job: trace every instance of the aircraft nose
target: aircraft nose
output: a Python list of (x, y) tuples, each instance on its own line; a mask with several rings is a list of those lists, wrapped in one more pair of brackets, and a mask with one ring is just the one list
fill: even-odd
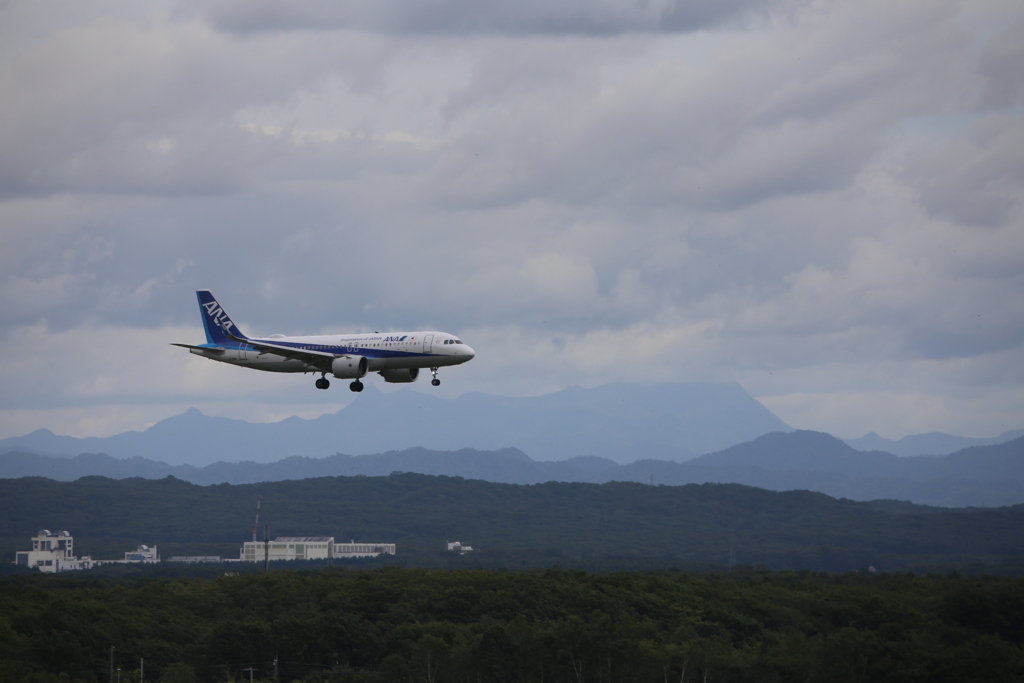
[(475, 352), (472, 347), (470, 347), (467, 345), (463, 344), (461, 349), (462, 353), (466, 358), (466, 360), (472, 359), (475, 355)]

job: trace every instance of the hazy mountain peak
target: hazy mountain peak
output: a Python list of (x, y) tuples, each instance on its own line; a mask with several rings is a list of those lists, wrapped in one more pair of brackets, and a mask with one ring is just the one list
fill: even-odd
[(695, 463), (716, 467), (727, 467), (746, 466), (775, 470), (847, 471), (868, 459), (888, 458), (895, 459), (892, 455), (878, 452), (870, 453), (859, 452), (839, 439), (826, 433), (808, 430), (798, 430), (791, 432), (776, 432), (763, 435), (747, 443), (736, 445), (719, 452), (705, 455), (695, 459)]
[(570, 465), (584, 472), (603, 472), (614, 468), (618, 465), (615, 461), (597, 456), (583, 455), (581, 456), (576, 456), (560, 462), (560, 464), (566, 465)]
[(453, 451), (469, 448), (492, 451), (512, 447), (538, 461), (561, 460), (586, 454), (625, 463), (645, 457), (677, 461), (749, 440), (767, 432), (789, 430), (788, 426), (735, 383), (612, 384), (591, 388), (575, 387), (535, 397), (507, 397), (476, 394), (449, 399), (409, 388), (384, 393), (368, 382), (366, 390), (340, 411), (311, 420), (296, 419), (260, 425), (222, 417), (211, 417), (194, 408), (160, 422), (143, 432), (128, 432), (105, 438), (76, 439), (44, 433), (0, 440), (0, 451), (16, 448), (71, 455), (87, 451), (103, 451), (118, 459), (139, 456), (172, 464), (204, 465), (220, 461), (243, 460), (274, 462), (292, 455), (323, 457), (336, 453), (367, 454), (420, 446), (434, 450)]

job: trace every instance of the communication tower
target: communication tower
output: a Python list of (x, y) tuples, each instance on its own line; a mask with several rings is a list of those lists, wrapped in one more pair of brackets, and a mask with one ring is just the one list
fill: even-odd
[(257, 504), (255, 521), (252, 533), (252, 538), (253, 542), (257, 542), (257, 534), (261, 502), (261, 496), (259, 496)]

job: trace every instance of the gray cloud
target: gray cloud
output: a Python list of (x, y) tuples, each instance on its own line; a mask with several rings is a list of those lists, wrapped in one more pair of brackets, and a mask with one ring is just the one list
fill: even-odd
[(654, 0), (646, 2), (631, 0), (565, 0), (558, 2), (535, 1), (482, 3), (469, 0), (431, 0), (427, 1), (361, 0), (339, 3), (328, 0), (300, 0), (284, 5), (268, 0), (249, 2), (238, 0), (220, 0), (204, 4), (212, 24), (224, 30), (242, 33), (289, 30), (327, 30), (345, 28), (397, 34), (423, 33), (476, 35), (483, 34), (520, 35), (541, 34), (606, 36), (627, 32), (670, 32), (691, 31), (717, 26), (753, 15), (763, 15), (775, 4), (745, 0)]
[[(814, 193), (844, 188), (883, 147), (891, 125), (948, 100), (950, 83), (965, 83), (970, 74), (950, 56), (949, 10), (896, 17), (886, 31), (842, 34), (837, 23), (862, 22), (874, 9), (804, 17), (805, 25), (768, 36), (724, 38), (716, 45), (714, 65), (702, 71), (685, 64), (652, 63), (615, 82), (600, 78), (600, 58), (587, 60), (591, 45), (559, 41), (535, 43), (529, 53), (510, 56), (501, 44), (492, 58), (482, 62), (471, 84), (453, 100), (449, 114), (469, 113), (501, 97), (505, 104), (445, 151), (444, 170), (431, 194), (486, 207), (540, 196), (575, 205), (593, 203), (678, 204), (701, 210), (730, 210), (782, 195)], [(910, 41), (892, 41), (897, 27), (915, 31)], [(808, 32), (816, 39), (795, 40)]]
[[(436, 327), (462, 334), (481, 354), (469, 367), (450, 372), (441, 390), (529, 393), (608, 381), (738, 380), (817, 429), (843, 425), (843, 415), (943, 429), (954, 420), (988, 432), (1013, 406), (1024, 410), (1024, 310), (1007, 293), (1021, 290), (1021, 126), (1014, 22), (1006, 33), (972, 30), (988, 20), (984, 9), (934, 1), (761, 5), (769, 20), (744, 22), (746, 4), (685, 5), (711, 14), (672, 19), (674, 4), (461, 5), (179, 3), (171, 14), (96, 16), (42, 33), (0, 53), (0, 338), (23, 362), (0, 373), (9, 401), (0, 408), (1, 425), (112, 429), (123, 414), (150, 421), (195, 403), (214, 413), (265, 419), (337, 408), (345, 396), (312, 394), (302, 379), (257, 375), (184, 357), (165, 343), (201, 339), (192, 290), (210, 286), (246, 331), (262, 334)], [(77, 348), (76, 366), (54, 375), (52, 354)], [(141, 347), (110, 368), (108, 348)], [(876, 428), (846, 417), (844, 436)]]
[(983, 109), (1002, 109), (1024, 104), (1024, 74), (1019, 66), (1024, 60), (1024, 21), (1008, 27), (993, 39), (987, 42), (982, 51), (978, 63), (977, 72), (986, 78), (986, 82), (979, 98), (979, 107)]
[(968, 134), (939, 149), (920, 150), (907, 164), (907, 173), (919, 189), (924, 205), (936, 215), (970, 225), (994, 226), (1003, 225), (1015, 215), (1019, 216), (1021, 198), (1024, 194), (1024, 114), (990, 116), (974, 124)]
[[(258, 47), (225, 40), (197, 22), (139, 24), (124, 19), (100, 17), (85, 25), (57, 32), (7, 62), (0, 71), (0, 91), (18, 94), (0, 113), (0, 152), (6, 160), (0, 170), (0, 197), (67, 191), (182, 195), (233, 193), (250, 182), (249, 169), (274, 159), (275, 148), (240, 129), (233, 118), (240, 108), (286, 99), (328, 75), (339, 71), (360, 82), (375, 68), (366, 57), (374, 53), (374, 40), (357, 38), (342, 46), (325, 38), (304, 41), (268, 36), (256, 40)], [(305, 56), (308, 48), (317, 53), (316, 60)], [(346, 71), (344, 63), (364, 62)]]

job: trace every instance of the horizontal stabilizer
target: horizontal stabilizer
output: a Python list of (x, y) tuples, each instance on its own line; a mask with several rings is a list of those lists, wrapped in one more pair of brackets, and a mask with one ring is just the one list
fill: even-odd
[(172, 345), (193, 350), (205, 351), (217, 353), (221, 353), (227, 350), (223, 347), (208, 345), (201, 345), (201, 346), (178, 343), (170, 343)]

